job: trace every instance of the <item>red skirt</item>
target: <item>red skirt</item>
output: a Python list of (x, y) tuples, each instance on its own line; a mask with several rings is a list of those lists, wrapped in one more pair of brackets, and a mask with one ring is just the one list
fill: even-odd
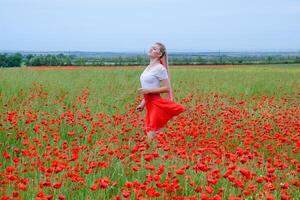
[(185, 107), (178, 103), (172, 101), (168, 99), (161, 98), (160, 94), (147, 94), (145, 95), (144, 95), (146, 110), (146, 120), (145, 118), (146, 126), (146, 131), (154, 130), (158, 130), (164, 126), (172, 117), (176, 116), (185, 111)]

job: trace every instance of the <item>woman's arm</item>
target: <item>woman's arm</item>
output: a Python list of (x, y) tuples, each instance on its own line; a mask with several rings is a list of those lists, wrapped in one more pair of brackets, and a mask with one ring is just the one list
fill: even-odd
[(138, 111), (142, 111), (144, 109), (145, 105), (145, 101), (144, 98), (138, 106), (137, 106), (136, 110)]
[(139, 90), (142, 94), (157, 93), (169, 93), (170, 89), (170, 87), (169, 80), (167, 79), (163, 80), (161, 80), (162, 84), (162, 87), (158, 88), (150, 89), (146, 89), (140, 88)]
[(145, 106), (145, 100), (143, 99), (139, 105), (143, 107)]

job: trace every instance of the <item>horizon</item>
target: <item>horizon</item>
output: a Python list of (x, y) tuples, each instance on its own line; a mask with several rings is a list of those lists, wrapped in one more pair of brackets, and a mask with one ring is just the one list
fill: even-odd
[[(225, 53), (274, 53), (278, 52), (281, 53), (290, 53), (288, 52), (295, 53), (300, 53), (300, 48), (298, 49), (264, 49), (244, 50), (194, 50), (188, 51), (184, 50), (180, 51), (181, 50), (171, 51), (167, 51), (170, 53), (216, 53), (220, 52)], [(0, 53), (64, 53), (70, 53), (74, 52), (83, 53), (131, 53), (146, 54), (146, 52), (144, 51), (97, 51), (77, 50), (70, 50), (72, 51), (66, 50), (49, 50), (45, 51), (39, 50), (1, 50), (0, 48)]]

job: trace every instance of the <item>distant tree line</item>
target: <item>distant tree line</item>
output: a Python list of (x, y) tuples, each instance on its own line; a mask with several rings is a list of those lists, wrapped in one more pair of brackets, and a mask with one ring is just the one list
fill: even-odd
[(22, 63), (23, 56), (19, 53), (17, 53), (15, 54), (10, 55), (4, 54), (0, 54), (0, 67), (20, 67)]
[(49, 55), (34, 55), (28, 54), (30, 55), (25, 56), (24, 61), (24, 65), (27, 66), (70, 66), (75, 64), (72, 62), (74, 59), (74, 57), (70, 56), (62, 55), (64, 54), (53, 55), (47, 54)]
[[(82, 57), (71, 55), (58, 54), (56, 55), (51, 54), (43, 55), (23, 55), (19, 53), (13, 54), (0, 54), (0, 67), (9, 67), (32, 66), (143, 66), (149, 64), (149, 59), (146, 55), (128, 56), (106, 57)], [(285, 64), (300, 63), (300, 56), (286, 56), (282, 55), (268, 56), (236, 56), (218, 55), (202, 56), (196, 55), (190, 56), (178, 55), (174, 55), (170, 54), (169, 59), (169, 64), (174, 65), (231, 65), (254, 64)]]

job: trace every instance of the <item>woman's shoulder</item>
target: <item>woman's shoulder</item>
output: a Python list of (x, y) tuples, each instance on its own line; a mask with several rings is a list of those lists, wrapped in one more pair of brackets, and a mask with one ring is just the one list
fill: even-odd
[(166, 69), (164, 66), (165, 65), (159, 64), (156, 65), (152, 67), (150, 69), (148, 65), (148, 68), (147, 66), (143, 73), (152, 73), (156, 74), (158, 73), (162, 73), (167, 70)]
[(165, 66), (161, 64), (158, 64), (157, 66), (157, 70), (158, 68), (161, 72), (162, 71), (166, 70)]
[(152, 67), (149, 71), (155, 71), (153, 72), (161, 71), (165, 69), (164, 65), (160, 64), (156, 64), (156, 65)]

